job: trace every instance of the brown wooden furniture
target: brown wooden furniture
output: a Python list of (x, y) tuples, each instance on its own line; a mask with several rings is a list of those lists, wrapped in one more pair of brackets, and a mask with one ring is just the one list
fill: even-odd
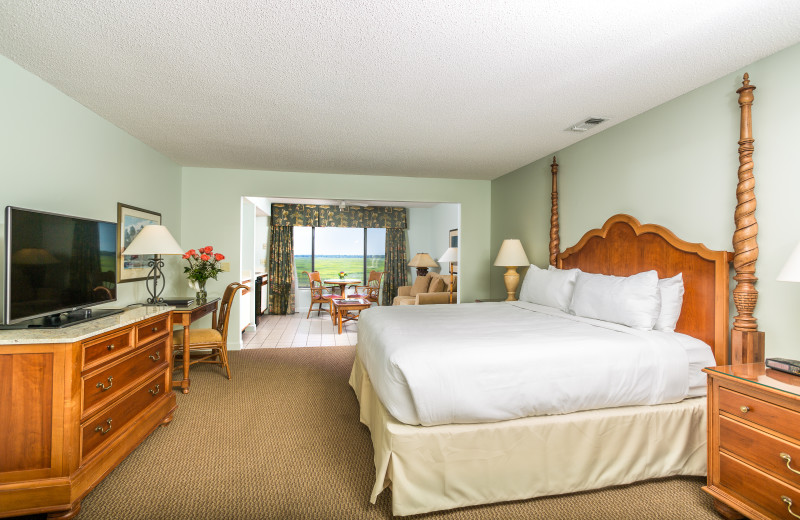
[(757, 302), (758, 294), (755, 285), (757, 279), (755, 272), (758, 250), (757, 239), (758, 227), (755, 216), (756, 202), (754, 191), (755, 182), (753, 174), (753, 147), (751, 107), (754, 99), (753, 92), (757, 88), (749, 83), (749, 75), (745, 73), (741, 87), (736, 91), (739, 95), (738, 101), (740, 108), (740, 126), (738, 183), (736, 192), (737, 202), (734, 217), (736, 228), (733, 236), (735, 279), (737, 284), (733, 291), (733, 298), (737, 311), (734, 321), (731, 340), (733, 364), (764, 362), (765, 334), (757, 330), (757, 321), (753, 314)]
[[(313, 308), (314, 304), (318, 304), (318, 317), (322, 309), (322, 305), (324, 304), (328, 305), (328, 311), (333, 317), (333, 311), (330, 305), (330, 300), (342, 297), (332, 293), (323, 285), (318, 271), (309, 272), (303, 271), (309, 279), (309, 284), (311, 300), (310, 306), (307, 315), (307, 320)], [(341, 290), (345, 290), (343, 286)]]
[[(196, 302), (186, 306), (176, 306), (173, 311), (176, 326), (177, 325), (182, 325), (182, 337), (181, 344), (189, 343), (190, 327), (191, 323), (196, 321), (205, 316), (211, 314), (211, 318), (212, 326), (217, 323), (217, 310), (220, 299), (216, 298), (205, 302)], [(190, 381), (189, 375), (190, 357), (190, 353), (188, 350), (183, 352), (183, 378), (172, 382), (174, 387), (180, 387), (184, 394), (189, 393)]]
[[(184, 331), (174, 331), (173, 338), (175, 349), (174, 355), (183, 354), (182, 365), (174, 368), (183, 368), (184, 378), (188, 380), (188, 369), (190, 365), (201, 363), (209, 363), (221, 365), (225, 368), (229, 381), (231, 376), (227, 352), (227, 336), (229, 327), (230, 309), (237, 291), (241, 289), (247, 292), (247, 286), (234, 282), (227, 286), (220, 303), (218, 320), (214, 317), (211, 328), (201, 329), (188, 329), (184, 327)], [(191, 358), (191, 350), (197, 351), (199, 350), (208, 351), (193, 360)], [(188, 393), (188, 385), (183, 393)], [(186, 338), (188, 330), (188, 342)]]
[(727, 364), (729, 269), (731, 254), (725, 251), (713, 251), (700, 244), (694, 244), (681, 240), (666, 228), (652, 224), (643, 225), (630, 215), (614, 215), (601, 228), (588, 231), (577, 244), (557, 255), (556, 267), (564, 269), (579, 268), (584, 272), (628, 276), (648, 270), (657, 270), (659, 278), (667, 278), (682, 273), (685, 289), (682, 311), (675, 330), (703, 340), (713, 348), (718, 364)]
[(716, 509), (726, 518), (777, 519), (796, 518), (800, 512), (800, 378), (765, 368), (763, 362), (743, 365), (722, 366), (704, 370), (708, 375), (708, 483), (703, 489), (713, 497)]
[[(371, 302), (362, 298), (348, 298), (344, 299), (335, 299), (331, 300), (333, 310), (332, 313), (334, 324), (338, 324), (338, 333), (342, 335), (343, 323), (347, 321), (354, 321), (358, 319), (361, 310), (370, 308)], [(359, 314), (353, 314), (356, 310)]]
[(48, 513), (50, 518), (70, 519), (79, 512), (82, 499), (156, 428), (169, 423), (176, 408), (176, 397), (170, 386), (170, 370), (172, 313), (151, 308), (141, 308), (66, 329), (6, 331), (0, 332), (0, 449), (0, 517)]
[(380, 305), (379, 296), (381, 286), (381, 282), (385, 272), (370, 271), (368, 279), (365, 285), (359, 285), (355, 286), (356, 294), (349, 295), (353, 298), (362, 298)]
[(339, 286), (339, 296), (344, 297), (346, 294), (346, 287), (351, 286), (355, 287), (361, 284), (363, 282), (359, 279), (349, 278), (342, 279), (326, 279), (321, 281), (325, 284), (332, 286)]

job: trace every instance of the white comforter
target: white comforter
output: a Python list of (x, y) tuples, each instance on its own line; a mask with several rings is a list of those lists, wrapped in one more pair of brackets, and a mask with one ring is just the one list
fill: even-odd
[(552, 308), (524, 302), (381, 307), (364, 310), (359, 321), (357, 355), (363, 364), (382, 403), (395, 418), (404, 423), (427, 425), (491, 422), (528, 416), (567, 413), (582, 410), (631, 405), (670, 403), (705, 393), (705, 378), (699, 369), (716, 364), (710, 347), (701, 341), (682, 334), (653, 331), (641, 331), (606, 322), (573, 316)]

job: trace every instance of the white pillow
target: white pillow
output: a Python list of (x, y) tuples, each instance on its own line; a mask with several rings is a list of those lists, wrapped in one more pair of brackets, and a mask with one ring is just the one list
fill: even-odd
[(579, 272), (577, 277), (569, 311), (575, 315), (617, 323), (641, 330), (651, 330), (659, 315), (661, 305), (657, 271), (648, 271), (627, 277), (623, 277)]
[(541, 269), (532, 264), (525, 276), (520, 292), (519, 300), (557, 308), (567, 312), (571, 300), (575, 282), (578, 273), (578, 269), (564, 270), (557, 269), (547, 270)]
[(673, 277), (665, 279), (659, 279), (658, 284), (661, 300), (661, 310), (654, 326), (655, 330), (672, 332), (674, 331), (681, 312), (684, 292), (684, 286), (681, 272)]

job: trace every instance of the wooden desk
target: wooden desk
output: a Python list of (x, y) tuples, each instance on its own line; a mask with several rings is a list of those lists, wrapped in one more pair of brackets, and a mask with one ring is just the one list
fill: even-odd
[(191, 323), (210, 313), (212, 314), (212, 328), (216, 327), (218, 303), (221, 298), (216, 298), (203, 303), (196, 302), (186, 306), (175, 306), (173, 311), (174, 321), (174, 325), (183, 325), (183, 380), (172, 380), (173, 387), (180, 386), (182, 393), (188, 394), (190, 385), (189, 372), (190, 350), (185, 347), (189, 345), (189, 329)]
[(326, 279), (322, 282), (327, 285), (338, 285), (340, 289), (340, 294), (343, 298), (345, 295), (346, 286), (351, 285), (361, 285), (361, 279)]

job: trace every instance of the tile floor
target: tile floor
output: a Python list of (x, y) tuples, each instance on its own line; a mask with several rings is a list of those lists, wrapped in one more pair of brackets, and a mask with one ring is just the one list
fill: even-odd
[(338, 328), (333, 325), (330, 315), (323, 311), (318, 317), (314, 311), (310, 317), (306, 319), (307, 308), (303, 312), (299, 312), (292, 315), (264, 315), (260, 317), (255, 332), (244, 332), (242, 339), (244, 348), (280, 348), (355, 345), (357, 333), (357, 321), (345, 322), (342, 334), (338, 334)]

